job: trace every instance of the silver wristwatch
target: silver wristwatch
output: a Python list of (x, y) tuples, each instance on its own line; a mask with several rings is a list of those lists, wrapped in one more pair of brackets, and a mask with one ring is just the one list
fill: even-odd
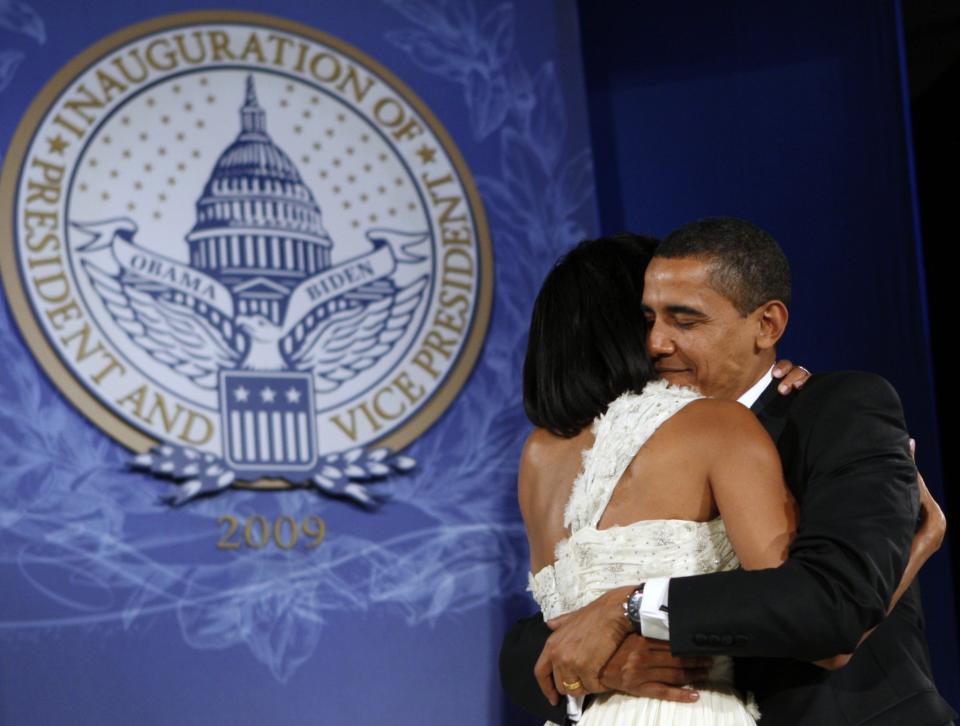
[(641, 606), (645, 583), (640, 583), (629, 595), (623, 605), (624, 611), (624, 615), (631, 624), (635, 632), (641, 633)]

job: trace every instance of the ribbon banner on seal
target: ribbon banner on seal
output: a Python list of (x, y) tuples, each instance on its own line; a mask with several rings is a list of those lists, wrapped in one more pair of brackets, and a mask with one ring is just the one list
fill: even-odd
[[(85, 264), (93, 264), (109, 275), (128, 273), (159, 283), (212, 307), (229, 320), (235, 317), (233, 296), (227, 287), (205, 272), (137, 245), (133, 240), (139, 226), (130, 218), (119, 218), (73, 226), (94, 237), (78, 249)], [(414, 250), (429, 238), (426, 233), (410, 233), (386, 229), (367, 230), (366, 237), (374, 246), (374, 250), (326, 269), (300, 282), (289, 294), (288, 311), (305, 311), (295, 319), (288, 315), (283, 327), (283, 333), (289, 332), (312, 311), (333, 299), (372, 282), (389, 276), (395, 272), (399, 263), (416, 263), (427, 259)]]
[[(95, 272), (98, 280), (111, 279), (122, 287), (124, 279), (133, 279), (165, 294), (173, 294), (200, 314), (215, 319), (218, 313), (222, 321), (237, 321), (234, 292), (208, 273), (145, 248), (133, 241), (139, 227), (129, 217), (72, 225), (91, 238), (75, 248), (88, 273)], [(376, 281), (390, 278), (400, 265), (420, 263), (428, 258), (415, 250), (429, 239), (428, 233), (411, 233), (387, 229), (371, 229), (365, 235), (373, 250), (317, 272), (296, 284), (286, 295), (286, 312), (279, 328), (281, 337), (293, 331), (300, 337), (308, 317), (335, 299)], [(277, 474), (285, 480), (368, 507), (376, 506), (384, 497), (368, 487), (393, 471), (404, 472), (416, 466), (413, 458), (395, 455), (386, 448), (369, 450), (357, 449), (324, 455), (313, 454), (307, 465)], [(235, 463), (230, 457), (165, 442), (132, 459), (131, 466), (179, 483), (177, 495), (165, 499), (170, 505), (179, 505), (201, 495), (222, 491), (239, 480), (251, 481), (249, 468)], [(425, 277), (409, 287), (415, 293), (426, 285)], [(277, 358), (277, 375), (284, 366)]]

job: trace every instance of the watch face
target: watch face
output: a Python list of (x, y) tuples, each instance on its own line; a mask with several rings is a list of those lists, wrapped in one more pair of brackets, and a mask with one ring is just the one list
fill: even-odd
[(632, 592), (628, 598), (625, 605), (627, 617), (635, 626), (639, 633), (640, 623), (640, 608), (642, 600), (643, 589), (642, 584)]

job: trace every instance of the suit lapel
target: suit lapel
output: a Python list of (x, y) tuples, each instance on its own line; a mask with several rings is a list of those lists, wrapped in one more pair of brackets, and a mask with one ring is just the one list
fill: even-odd
[(751, 408), (770, 435), (776, 445), (785, 426), (787, 410), (795, 393), (785, 396), (781, 395), (777, 388), (779, 381), (774, 379), (763, 392)]

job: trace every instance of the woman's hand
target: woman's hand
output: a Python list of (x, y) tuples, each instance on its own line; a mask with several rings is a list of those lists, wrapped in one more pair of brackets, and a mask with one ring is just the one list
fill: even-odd
[[(918, 551), (924, 562), (939, 549), (944, 540), (947, 526), (946, 519), (940, 507), (929, 491), (922, 476), (918, 471), (918, 486), (920, 502), (920, 513), (919, 526), (914, 541), (914, 546), (911, 551), (911, 557), (914, 553), (914, 548)], [(909, 441), (911, 456), (915, 459), (916, 442), (912, 437)]]
[(772, 373), (773, 379), (783, 379), (778, 387), (778, 391), (783, 395), (787, 395), (796, 390), (800, 389), (811, 375), (810, 371), (802, 366), (795, 366), (790, 360), (779, 360), (774, 366)]

